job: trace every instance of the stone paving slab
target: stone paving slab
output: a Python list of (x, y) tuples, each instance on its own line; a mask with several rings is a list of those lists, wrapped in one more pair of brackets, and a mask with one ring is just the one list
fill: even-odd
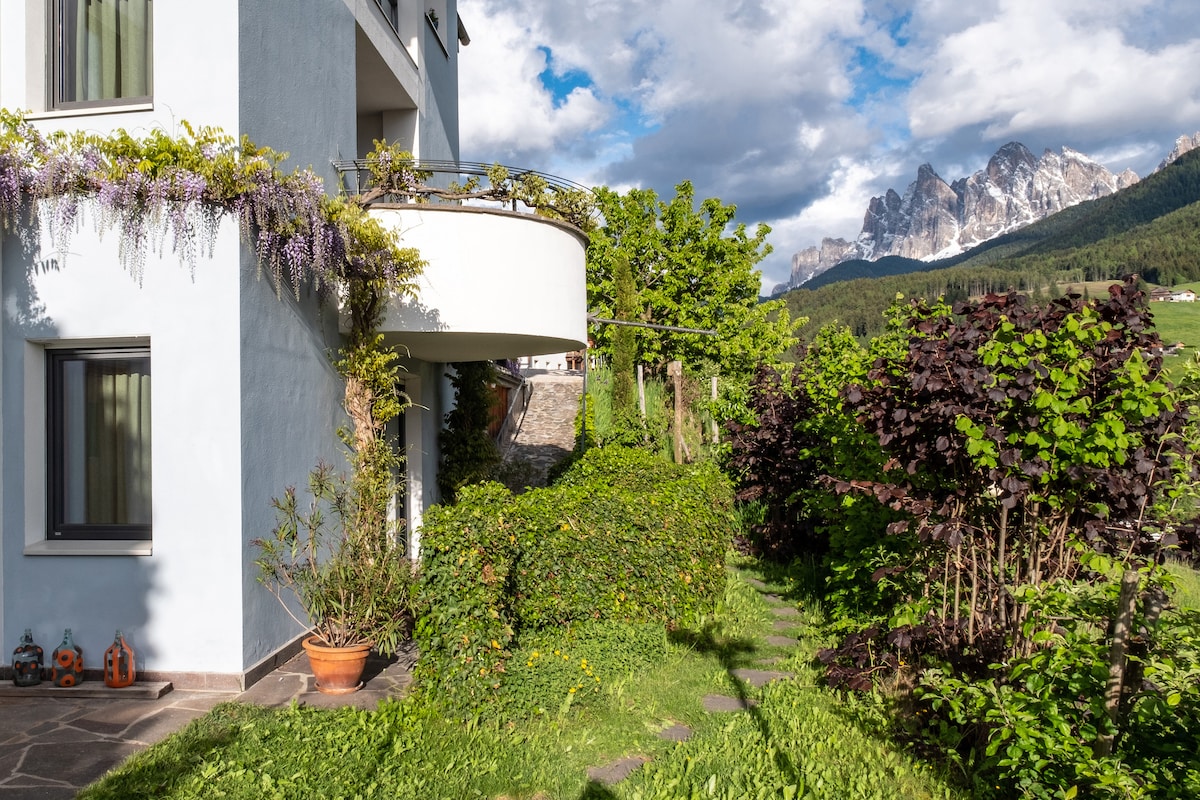
[(792, 606), (779, 606), (771, 609), (771, 612), (774, 616), (784, 618), (796, 618), (800, 616), (800, 610)]
[(764, 582), (756, 578), (750, 577), (746, 577), (745, 581), (752, 586), (761, 590), (766, 590), (767, 586)]
[(659, 738), (677, 743), (687, 741), (690, 737), (692, 732), (690, 728), (679, 723), (674, 723), (658, 732)]
[(642, 755), (624, 757), (605, 765), (597, 767), (590, 767), (587, 772), (589, 780), (608, 786), (614, 785), (627, 777), (651, 759)]
[(734, 669), (733, 675), (744, 682), (756, 688), (760, 688), (773, 681), (786, 679), (795, 677), (794, 673), (783, 671), (779, 671), (748, 669)]
[(782, 632), (792, 630), (797, 627), (797, 622), (793, 620), (782, 619), (773, 621), (772, 625), (772, 629), (778, 632)]
[(756, 705), (757, 701), (749, 698), (745, 699), (721, 695), (710, 694), (703, 697), (702, 702), (703, 707), (706, 711), (715, 713), (744, 711)]
[(792, 647), (798, 644), (798, 642), (795, 638), (784, 636), (772, 635), (765, 637), (765, 640), (768, 645), (774, 647)]
[(76, 788), (48, 787), (29, 788), (22, 786), (11, 786), (0, 784), (0, 800), (73, 800), (77, 794)]
[(169, 706), (137, 722), (121, 734), (122, 740), (148, 746), (161, 740), (184, 727), (190, 722), (203, 716), (206, 712), (178, 708)]
[(61, 748), (46, 744), (32, 744), (27, 747), (19, 769), (22, 775), (52, 781), (61, 786), (65, 784), (80, 788), (100, 777), (143, 748), (132, 743), (109, 741), (96, 741), (72, 749), (68, 756)]

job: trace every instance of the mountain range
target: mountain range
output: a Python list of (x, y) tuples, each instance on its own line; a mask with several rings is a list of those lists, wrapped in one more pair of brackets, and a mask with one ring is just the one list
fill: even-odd
[[(944, 259), (1048, 217), (1065, 208), (1114, 193), (1137, 182), (1139, 177), (1129, 169), (1115, 175), (1090, 157), (1064, 146), (1058, 153), (1048, 149), (1038, 159), (1020, 142), (1009, 142), (992, 155), (985, 169), (947, 184), (928, 163), (919, 167), (916, 179), (901, 196), (891, 188), (884, 196), (872, 198), (865, 213), (862, 230), (854, 242), (839, 238), (824, 238), (820, 245), (793, 254), (789, 282), (776, 286), (773, 294), (800, 287), (838, 265), (853, 262)], [(1159, 169), (1200, 145), (1200, 134), (1180, 136)], [(851, 270), (847, 277), (872, 273), (868, 264)]]
[(1170, 286), (1200, 280), (1200, 148), (1180, 148), (1169, 164), (1129, 187), (1107, 196), (1074, 205), (1042, 220), (997, 237), (957, 256), (927, 262), (891, 256), (874, 261), (843, 262), (805, 285), (782, 295), (793, 318), (808, 318), (799, 335), (807, 341), (826, 325), (835, 322), (864, 341), (884, 331), (887, 321), (884, 310), (899, 297), (937, 299), (952, 303), (993, 293), (1022, 292), (1041, 303), (1068, 290), (1086, 292), (1123, 277), (1134, 273), (1150, 285)]

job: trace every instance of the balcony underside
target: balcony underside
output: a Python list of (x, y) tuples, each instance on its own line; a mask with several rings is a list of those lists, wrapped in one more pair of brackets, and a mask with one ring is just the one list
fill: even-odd
[(405, 347), (414, 359), (443, 362), (513, 358), (581, 349), (586, 343), (586, 237), (572, 226), (531, 215), (476, 207), (432, 204), (406, 204), (372, 207), (371, 214), (401, 232), (402, 245), (416, 248), (427, 263), (415, 298), (392, 300), (381, 328), (389, 344)]

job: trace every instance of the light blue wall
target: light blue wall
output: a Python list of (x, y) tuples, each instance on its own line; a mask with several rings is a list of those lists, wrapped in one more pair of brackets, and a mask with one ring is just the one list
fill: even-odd
[(446, 49), (442, 49), (437, 33), (426, 23), (422, 29), (422, 67), (424, 71), (424, 110), (420, 122), (420, 157), (426, 159), (457, 161), (460, 155), (458, 133), (459, 124), (457, 66), (460, 46), (457, 37), (457, 13), (455, 0), (446, 0), (447, 11), (441, 25), (448, 25)]
[[(269, 279), (257, 280), (253, 254), (244, 251), (241, 287), (242, 507), (244, 546), (242, 551), (244, 668), (248, 669), (302, 631), (257, 580), (251, 539), (268, 534), (276, 521), (269, 502), (289, 485), (304, 486), (310, 469), (321, 459), (340, 468), (345, 465), (344, 451), (335, 434), (341, 421), (342, 383), (329, 361), (341, 344), (334, 308), (305, 287), (298, 302), (292, 297), (277, 298)], [(327, 192), (338, 191), (333, 159), (355, 156), (356, 136), (355, 91), (355, 20), (345, 4), (326, 0), (256, 0), (242, 3), (239, 22), (240, 130), (259, 143), (290, 152), (287, 168), (310, 168), (324, 180)]]
[(286, 168), (310, 167), (325, 180), (327, 191), (336, 192), (338, 185), (331, 160), (356, 156), (355, 23), (353, 15), (344, 3), (328, 0), (243, 0), (239, 5), (239, 109), (240, 131), (260, 143), (290, 153)]

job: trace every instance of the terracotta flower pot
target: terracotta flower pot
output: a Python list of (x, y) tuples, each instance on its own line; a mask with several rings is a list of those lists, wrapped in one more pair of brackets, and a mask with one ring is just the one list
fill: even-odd
[(318, 637), (314, 635), (304, 640), (302, 644), (308, 655), (311, 667), (316, 680), (316, 688), (323, 693), (336, 695), (353, 693), (362, 687), (361, 677), (364, 671), (370, 649), (370, 645), (359, 645), (344, 647), (331, 647), (323, 645)]

